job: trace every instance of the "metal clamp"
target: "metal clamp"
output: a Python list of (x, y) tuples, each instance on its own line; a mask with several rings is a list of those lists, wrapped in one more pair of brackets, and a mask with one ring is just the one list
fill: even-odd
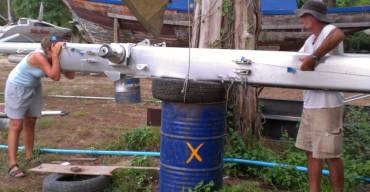
[(126, 56), (126, 51), (124, 47), (119, 44), (114, 43), (112, 44), (106, 44), (102, 45), (100, 49), (98, 54), (100, 57), (108, 59), (111, 63), (113, 65), (123, 64), (125, 62)]
[(249, 69), (236, 69), (235, 72), (237, 75), (246, 76), (251, 75), (252, 71)]
[(253, 63), (252, 60), (248, 59), (247, 60), (244, 56), (239, 60), (233, 60), (234, 63), (242, 65), (251, 65)]

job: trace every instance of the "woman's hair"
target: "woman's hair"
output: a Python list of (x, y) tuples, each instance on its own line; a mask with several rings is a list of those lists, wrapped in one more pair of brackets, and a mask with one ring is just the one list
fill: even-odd
[(49, 36), (45, 36), (41, 41), (41, 45), (42, 49), (43, 50), (45, 54), (47, 54), (47, 50), (50, 50), (53, 44), (57, 42), (59, 38), (55, 35), (47, 35)]

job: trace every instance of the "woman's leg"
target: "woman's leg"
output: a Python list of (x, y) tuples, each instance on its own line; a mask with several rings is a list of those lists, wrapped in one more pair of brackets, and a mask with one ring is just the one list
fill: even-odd
[(22, 130), (23, 119), (10, 119), (10, 125), (8, 133), (8, 160), (9, 168), (17, 163), (17, 155), (19, 139), (20, 134)]
[(33, 150), (34, 142), (35, 129), (35, 125), (37, 120), (37, 117), (26, 117), (24, 120), (24, 136), (25, 154), (25, 159), (31, 159)]

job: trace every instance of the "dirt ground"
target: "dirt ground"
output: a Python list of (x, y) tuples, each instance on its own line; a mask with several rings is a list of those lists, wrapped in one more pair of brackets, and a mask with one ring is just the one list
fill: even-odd
[[(113, 101), (109, 100), (97, 100), (65, 99), (50, 97), (47, 95), (74, 95), (91, 96), (114, 97), (114, 91), (113, 82), (102, 76), (78, 75), (73, 81), (62, 78), (59, 83), (46, 79), (43, 80), (43, 93), (44, 101), (43, 110), (60, 110), (69, 112), (69, 115), (61, 117), (43, 117), (38, 121), (38, 125), (36, 131), (36, 141), (35, 145), (50, 148), (97, 149), (103, 149), (110, 142), (117, 138), (126, 130), (146, 125), (147, 108), (159, 104), (153, 104), (153, 100), (151, 94), (151, 79), (141, 79), (141, 90), (142, 102), (138, 104), (117, 104)], [(42, 183), (44, 174), (38, 174), (30, 173), (25, 179), (11, 179), (7, 177), (6, 155), (4, 151), (0, 151), (0, 192), (5, 191), (23, 191), (28, 192), (42, 191)], [(10, 71), (15, 65), (8, 63), (4, 57), (0, 59), (0, 93), (3, 92), (7, 76)], [(42, 155), (45, 161), (59, 160), (72, 156), (60, 155)], [(6, 144), (6, 131), (0, 129), (0, 144)], [(105, 158), (99, 158), (94, 164), (104, 163)], [(126, 158), (121, 158), (109, 161), (117, 163)]]
[[(60, 82), (56, 82), (46, 79), (43, 80), (43, 91), (44, 101), (43, 110), (60, 110), (69, 112), (69, 115), (61, 117), (44, 117), (39, 120), (36, 132), (36, 146), (51, 148), (95, 149), (103, 149), (110, 142), (117, 138), (124, 132), (130, 129), (146, 125), (147, 113), (147, 107), (158, 107), (158, 103), (153, 102), (151, 91), (151, 79), (141, 79), (141, 90), (142, 102), (138, 104), (117, 104), (113, 101), (109, 100), (64, 99), (51, 97), (47, 95), (71, 95), (92, 96), (113, 97), (114, 93), (113, 84), (110, 80), (103, 76), (78, 75), (75, 80), (69, 80), (62, 78)], [(0, 151), (0, 192), (7, 191), (22, 191), (29, 192), (42, 191), (42, 184), (43, 178), (48, 174), (30, 173), (26, 178), (20, 179), (11, 179), (7, 177), (6, 170), (7, 172), (6, 157), (4, 151)], [(290, 99), (301, 100), (302, 96), (302, 90), (295, 90), (272, 88), (265, 88), (260, 97), (282, 99)], [(0, 57), (0, 93), (3, 93), (6, 79), (9, 72), (15, 65), (8, 62), (5, 57)], [(116, 164), (125, 163), (127, 159), (122, 157), (118, 158), (108, 159), (98, 156), (98, 160), (89, 164)], [(42, 155), (42, 162), (59, 161), (73, 156), (61, 155)], [(0, 129), (0, 144), (6, 144), (6, 131)], [(355, 102), (352, 104), (370, 105), (370, 98)], [(0, 94), (0, 102), (2, 102), (2, 97)]]

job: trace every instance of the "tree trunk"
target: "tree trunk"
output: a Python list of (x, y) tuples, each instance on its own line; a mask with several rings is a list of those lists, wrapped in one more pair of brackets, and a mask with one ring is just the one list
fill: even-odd
[(13, 23), (12, 14), (12, 8), (10, 0), (7, 0), (7, 8), (8, 20), (8, 24), (12, 24)]
[[(260, 30), (260, 11), (259, 13), (260, 4), (259, 0), (234, 0), (235, 21), (234, 28), (234, 33), (235, 49), (256, 49), (257, 38)], [(234, 110), (234, 114), (236, 115), (236, 119), (239, 119), (239, 130), (244, 139), (248, 139), (248, 128), (253, 130), (251, 130), (255, 138), (259, 138), (259, 133), (261, 128), (259, 114), (257, 110), (257, 99), (256, 88), (247, 85), (248, 82), (245, 81), (246, 85), (240, 85), (236, 90), (237, 106)]]
[(192, 27), (192, 32), (191, 47), (198, 47), (199, 41), (200, 30), (201, 20), (201, 11), (202, 3), (201, 1), (197, 1), (195, 7), (194, 13), (194, 17)]
[[(205, 48), (209, 47), (213, 48), (248, 49), (255, 49), (260, 26), (260, 22), (259, 9), (260, 5), (259, 0), (198, 0), (196, 6), (194, 13), (194, 18), (192, 34), (192, 47), (196, 47)], [(257, 110), (257, 100), (255, 88), (242, 85), (240, 86), (233, 86), (228, 97), (229, 98), (228, 105), (233, 106), (233, 123), (232, 127), (236, 130), (240, 132), (243, 138), (247, 139), (247, 131), (249, 127), (255, 135), (259, 137), (259, 132), (260, 128)]]
[(199, 42), (198, 47), (201, 48), (206, 48), (213, 47), (215, 46), (211, 46), (220, 39), (221, 22), (222, 16), (222, 5), (223, 1), (221, 0), (202, 0), (201, 5), (201, 19), (200, 17), (201, 24), (200, 22)]
[(328, 7), (336, 7), (336, 0), (324, 0), (324, 2), (327, 6)]

